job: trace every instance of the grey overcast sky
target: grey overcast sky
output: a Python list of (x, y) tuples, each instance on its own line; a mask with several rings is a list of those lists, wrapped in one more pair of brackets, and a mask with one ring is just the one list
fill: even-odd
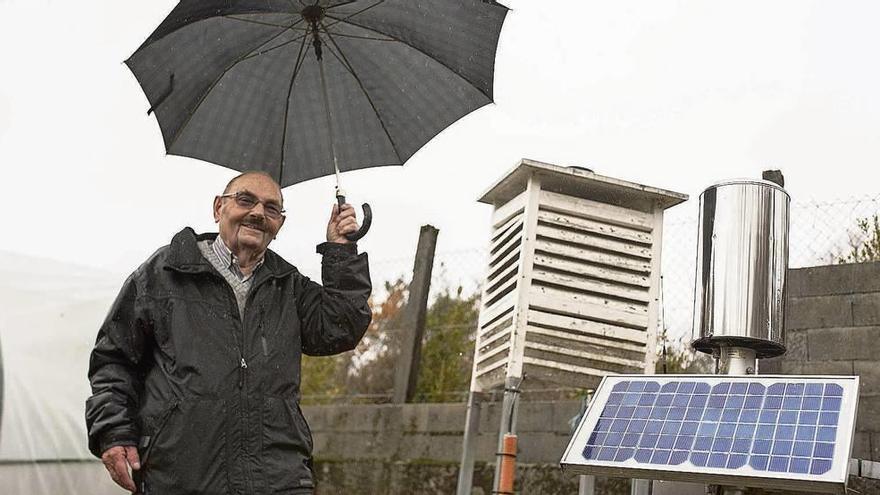
[[(876, 64), (880, 35), (880, 1), (670, 1), (506, 0), (512, 10), (502, 31), (495, 75), (496, 102), (462, 119), (419, 151), (405, 166), (346, 173), (343, 183), (353, 201), (371, 201), (375, 212), (374, 230), (361, 244), (377, 260), (411, 256), (420, 225), (430, 223), (440, 228), (440, 251), (483, 247), (487, 238), (490, 208), (474, 200), (523, 157), (564, 165), (584, 165), (602, 174), (691, 194), (692, 201), (669, 211), (670, 218), (692, 214), (700, 190), (719, 179), (759, 175), (764, 168), (782, 168), (794, 201), (877, 194), (880, 157), (880, 64)], [(128, 272), (184, 225), (211, 230), (211, 199), (235, 172), (192, 159), (165, 156), (160, 133), (141, 90), (123, 62), (174, 7), (175, 1), (65, 0), (0, 0), (0, 149), (5, 219), (0, 250), (51, 258), (119, 273)], [(321, 240), (332, 198), (332, 180), (320, 179), (284, 189), (290, 217), (273, 248), (314, 276), (319, 262), (313, 246)]]

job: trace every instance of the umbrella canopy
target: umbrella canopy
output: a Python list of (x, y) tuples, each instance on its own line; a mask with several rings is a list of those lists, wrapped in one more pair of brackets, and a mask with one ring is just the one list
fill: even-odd
[(402, 164), (437, 133), (466, 114), (492, 101), (495, 49), (507, 8), (495, 2), (484, 0), (183, 0), (126, 63), (138, 80), (156, 114), (168, 153), (202, 159), (238, 170), (265, 170), (285, 186), (334, 172), (334, 155), (341, 171)]

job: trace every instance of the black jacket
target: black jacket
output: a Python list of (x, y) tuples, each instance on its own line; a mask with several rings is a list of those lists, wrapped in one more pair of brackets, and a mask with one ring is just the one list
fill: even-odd
[(278, 255), (267, 250), (262, 267), (256, 272), (242, 320), (232, 289), (200, 252), (196, 241), (215, 238), (217, 234), (197, 235), (187, 227), (142, 265), (126, 281), (100, 330), (90, 363), (89, 376), (94, 394), (85, 403), (90, 452), (99, 457), (109, 446), (137, 444), (142, 463), (138, 487), (149, 494), (287, 494), (310, 493), (313, 482), (311, 467), (312, 438), (299, 406), (301, 354), (327, 355), (354, 349), (372, 318), (367, 302), (371, 289), (366, 253), (357, 255), (355, 246), (321, 243), (323, 287), (302, 275)]

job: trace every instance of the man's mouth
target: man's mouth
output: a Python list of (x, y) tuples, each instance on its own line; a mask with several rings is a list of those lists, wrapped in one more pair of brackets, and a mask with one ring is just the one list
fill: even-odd
[(242, 227), (244, 227), (262, 232), (264, 231), (264, 227), (255, 224), (249, 223), (241, 223)]

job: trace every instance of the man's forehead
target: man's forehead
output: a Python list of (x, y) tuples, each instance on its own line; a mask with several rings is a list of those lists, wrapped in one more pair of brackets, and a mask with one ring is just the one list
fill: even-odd
[(283, 198), (279, 185), (267, 176), (260, 174), (247, 174), (237, 179), (233, 184), (231, 192), (246, 191), (259, 196), (263, 199), (275, 199), (282, 202)]

